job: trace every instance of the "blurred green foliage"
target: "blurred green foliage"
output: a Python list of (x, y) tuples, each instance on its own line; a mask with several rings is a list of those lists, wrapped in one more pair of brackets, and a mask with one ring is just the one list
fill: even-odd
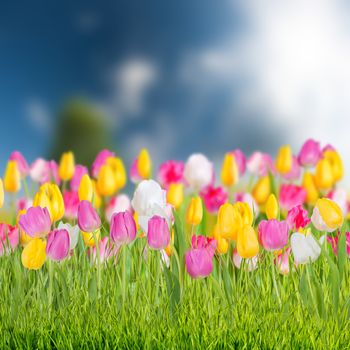
[(112, 133), (106, 115), (94, 104), (83, 98), (75, 98), (66, 102), (60, 113), (55, 131), (51, 153), (51, 158), (59, 161), (61, 154), (67, 151), (74, 151), (76, 163), (78, 163), (90, 166), (98, 152), (104, 148), (113, 148)]

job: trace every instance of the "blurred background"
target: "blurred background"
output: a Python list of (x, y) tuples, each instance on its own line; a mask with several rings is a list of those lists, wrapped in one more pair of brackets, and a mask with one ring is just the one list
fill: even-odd
[(39, 156), (57, 158), (63, 150), (74, 149), (79, 162), (89, 163), (102, 147), (116, 149), (129, 165), (141, 147), (148, 147), (156, 165), (169, 158), (185, 160), (190, 153), (201, 151), (218, 163), (225, 152), (239, 147), (247, 153), (260, 149), (274, 154), (280, 144), (291, 143), (296, 153), (305, 139), (311, 137), (334, 145), (342, 154), (349, 170), (350, 160), (349, 134), (350, 116), (350, 12), (346, 1), (302, 0), (270, 1), (187, 0), (167, 1), (162, 0), (136, 1), (24, 1), (2, 2), (0, 6), (0, 87), (1, 143), (0, 162), (2, 171), (12, 150), (20, 150), (30, 162)]

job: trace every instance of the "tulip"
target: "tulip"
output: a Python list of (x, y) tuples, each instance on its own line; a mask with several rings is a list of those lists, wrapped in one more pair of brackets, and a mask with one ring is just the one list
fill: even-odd
[(344, 174), (344, 168), (342, 160), (339, 154), (335, 150), (327, 149), (329, 150), (325, 150), (323, 154), (324, 158), (328, 160), (331, 166), (333, 178), (333, 181), (336, 182), (342, 179)]
[(289, 229), (292, 230), (297, 230), (302, 229), (310, 223), (310, 219), (308, 217), (308, 212), (300, 205), (298, 205), (289, 210), (288, 213), (286, 220), (288, 224)]
[(240, 216), (241, 217), (242, 227), (245, 225), (247, 225), (251, 226), (253, 222), (253, 213), (250, 207), (247, 203), (243, 202), (237, 202), (233, 204), (233, 206), (236, 211)]
[(46, 252), (47, 256), (56, 261), (60, 261), (64, 259), (68, 256), (70, 249), (70, 237), (68, 231), (65, 229), (56, 229), (51, 232), (48, 237), (46, 248)]
[(101, 167), (102, 165), (106, 164), (107, 159), (115, 156), (114, 152), (107, 150), (109, 149), (105, 149), (101, 151), (100, 151), (96, 157), (92, 165), (91, 173), (94, 178), (97, 178)]
[(184, 167), (184, 163), (180, 161), (169, 160), (161, 164), (159, 168), (157, 177), (159, 182), (163, 188), (167, 189), (173, 184), (177, 184), (181, 183), (183, 179)]
[(98, 242), (100, 239), (100, 231), (99, 229), (93, 232), (87, 232), (81, 231), (83, 239), (85, 246), (90, 247), (95, 247), (97, 241)]
[(202, 219), (203, 215), (203, 210), (201, 198), (197, 196), (198, 197), (191, 198), (191, 201), (187, 209), (186, 216), (186, 222), (191, 225), (199, 225)]
[(68, 181), (71, 180), (74, 174), (75, 170), (75, 165), (74, 156), (72, 152), (67, 152), (62, 154), (59, 165), (58, 172), (60, 179), (64, 181)]
[(18, 245), (19, 243), (19, 236), (18, 229), (16, 226), (12, 226), (4, 223), (0, 223), (0, 255), (2, 255), (5, 253), (13, 251)]
[(185, 165), (184, 174), (184, 178), (191, 188), (195, 190), (200, 190), (213, 182), (214, 172), (213, 166), (211, 162), (202, 154), (192, 154), (188, 159)]
[(167, 221), (163, 218), (159, 216), (155, 215), (148, 222), (147, 244), (153, 249), (158, 250), (166, 248), (170, 242), (170, 234), (169, 227)]
[(84, 166), (80, 165), (76, 165), (75, 168), (74, 174), (70, 182), (70, 186), (71, 190), (77, 192), (79, 188), (82, 178), (85, 174), (88, 174), (88, 169)]
[(288, 275), (290, 271), (289, 262), (289, 257), (291, 250), (291, 248), (288, 248), (286, 251), (281, 253), (277, 256), (276, 263), (279, 273), (283, 275)]
[(39, 238), (36, 238), (32, 240), (28, 242), (28, 243), (24, 248), (22, 252), (21, 259), (22, 263), (25, 268), (33, 270), (37, 270), (41, 268), (43, 265), (46, 259), (46, 242), (45, 242)]
[(102, 203), (102, 200), (97, 188), (97, 184), (96, 180), (92, 180), (93, 194), (93, 198), (92, 202), (95, 208), (99, 209)]
[(148, 221), (153, 215), (157, 215), (162, 217), (167, 218), (166, 211), (166, 191), (161, 188), (158, 183), (153, 180), (144, 180), (140, 182), (135, 191), (131, 204), (138, 217), (138, 222), (144, 232), (147, 233), (148, 227)]
[(221, 186), (217, 187), (215, 187), (211, 185), (209, 185), (200, 192), (200, 195), (203, 199), (206, 209), (211, 213), (217, 213), (221, 205), (223, 205), (228, 199), (228, 194), (226, 190), (222, 187)]
[(129, 211), (124, 211), (126, 212), (121, 212), (113, 214), (111, 221), (110, 231), (110, 235), (113, 241), (116, 243), (126, 244), (131, 242), (135, 239), (136, 235), (136, 224), (134, 219), (132, 215)]
[(125, 167), (123, 162), (120, 158), (114, 157), (109, 157), (106, 162), (112, 169), (116, 188), (116, 191), (118, 191), (125, 187), (127, 181), (127, 177)]
[[(106, 261), (110, 258), (114, 256), (118, 253), (119, 247), (115, 247), (113, 248), (110, 243), (109, 237), (103, 237), (99, 242), (99, 247), (98, 252), (99, 250), (99, 261), (100, 263), (104, 263)], [(91, 259), (94, 263), (98, 263), (97, 254), (97, 248), (98, 247), (94, 246), (88, 251), (88, 254)]]
[(264, 248), (269, 251), (273, 251), (282, 249), (288, 242), (288, 225), (286, 221), (282, 221), (280, 222), (274, 219), (270, 220), (264, 220), (259, 223), (258, 228), (259, 241)]
[(38, 237), (44, 237), (50, 232), (51, 226), (51, 221), (49, 212), (47, 208), (36, 207), (32, 207), (27, 210), (25, 214), (21, 215), (19, 219), (19, 225), (24, 232), (33, 238)]
[(251, 194), (247, 192), (236, 192), (234, 196), (234, 202), (239, 202), (246, 203), (249, 207), (252, 213), (257, 217), (259, 214), (259, 207), (257, 203)]
[(236, 240), (238, 232), (243, 226), (243, 221), (241, 216), (236, 207), (235, 208), (232, 204), (226, 203), (220, 207), (218, 214), (218, 228), (219, 232), (222, 237), (227, 239)]
[(58, 229), (61, 230), (65, 230), (68, 232), (70, 241), (70, 245), (69, 249), (71, 250), (75, 249), (75, 248), (77, 245), (79, 237), (79, 233), (80, 231), (78, 226), (76, 225), (73, 226), (68, 223), (59, 222)]
[(275, 171), (273, 161), (270, 155), (265, 153), (258, 152), (254, 152), (250, 157), (247, 162), (247, 167), (249, 172), (254, 175), (259, 176), (264, 176), (268, 175), (269, 172), (274, 173), (275, 173)]
[(0, 177), (0, 208), (2, 208), (4, 203), (4, 188), (2, 179)]
[(21, 187), (21, 179), (20, 174), (17, 163), (15, 161), (9, 160), (11, 161), (8, 161), (4, 177), (4, 187), (5, 191), (11, 193), (15, 193), (19, 191)]
[(226, 153), (222, 166), (221, 171), (221, 180), (224, 185), (228, 187), (234, 186), (238, 181), (239, 177), (239, 172), (237, 164), (235, 160), (235, 158), (234, 154), (230, 153)]
[[(248, 271), (250, 272), (254, 270), (258, 267), (258, 255), (257, 255), (252, 258), (248, 259), (245, 260)], [(240, 256), (236, 248), (235, 248), (233, 252), (233, 262), (235, 266), (239, 269), (240, 269), (243, 258)]]
[(47, 161), (41, 158), (39, 158), (35, 160), (35, 161), (31, 166), (30, 171), (30, 175), (32, 180), (41, 184), (43, 184), (47, 182), (54, 182), (59, 185), (60, 183), (60, 179), (58, 175), (58, 166), (56, 162), (52, 160), (51, 161)]
[(350, 206), (350, 204), (348, 198), (347, 191), (343, 189), (338, 188), (330, 192), (327, 196), (330, 199), (337, 203), (338, 205), (341, 209), (344, 216), (346, 216), (349, 210)]
[(152, 165), (151, 159), (147, 149), (146, 150), (145, 148), (141, 150), (138, 156), (137, 165), (137, 170), (141, 178), (142, 179), (146, 179), (150, 178), (151, 175)]
[(254, 229), (250, 226), (246, 225), (242, 229), (238, 231), (237, 240), (237, 251), (239, 255), (243, 258), (252, 258), (258, 254), (259, 252), (259, 244), (256, 233), (255, 233)]
[(291, 235), (291, 247), (294, 257), (294, 262), (297, 264), (304, 264), (313, 261), (317, 260), (321, 252), (321, 249), (318, 243), (311, 233), (305, 235), (298, 232), (296, 232)]
[(305, 200), (307, 195), (305, 190), (303, 187), (291, 184), (283, 184), (280, 188), (279, 199), (280, 205), (282, 209), (287, 211), (292, 208), (298, 205), (302, 205), (303, 204)]
[(97, 183), (97, 188), (99, 192), (102, 196), (110, 196), (114, 194), (116, 192), (117, 188), (116, 179), (112, 168), (110, 165), (106, 164), (106, 165), (101, 166), (98, 176)]
[(64, 206), (65, 210), (64, 215), (67, 218), (72, 220), (76, 220), (77, 219), (77, 215), (79, 202), (78, 194), (76, 192), (70, 191), (65, 191), (63, 195)]
[(88, 233), (92, 233), (96, 231), (100, 228), (101, 224), (101, 222), (100, 218), (90, 202), (85, 200), (84, 200), (79, 203), (78, 210), (78, 225), (81, 230), (82, 231)]
[(290, 171), (283, 175), (284, 179), (291, 181), (299, 180), (301, 172), (301, 168), (296, 157), (294, 156), (292, 156), (292, 166), (290, 170)]
[(266, 215), (269, 220), (272, 219), (277, 219), (278, 217), (279, 212), (279, 208), (277, 200), (274, 194), (270, 194), (266, 203), (266, 207), (265, 209)]
[(332, 232), (342, 226), (344, 218), (341, 210), (339, 206), (333, 201), (327, 198), (321, 198), (323, 199), (318, 199), (312, 213), (311, 220), (314, 226), (320, 231)]
[(317, 163), (315, 175), (315, 182), (316, 186), (320, 189), (328, 189), (332, 187), (335, 179), (334, 179), (331, 165), (328, 159), (324, 158)]
[(271, 191), (270, 186), (270, 181), (269, 176), (265, 176), (260, 178), (253, 189), (252, 194), (256, 202), (260, 205), (265, 204)]
[(184, 193), (183, 184), (179, 183), (171, 183), (168, 188), (167, 195), (167, 202), (172, 205), (175, 209), (178, 209), (181, 205), (183, 203), (184, 197)]
[(280, 148), (277, 155), (275, 164), (277, 171), (281, 174), (286, 174), (291, 170), (292, 166), (292, 151), (290, 146), (289, 145), (285, 145)]
[(306, 202), (310, 204), (314, 204), (317, 200), (319, 198), (319, 194), (315, 183), (314, 177), (311, 173), (307, 172), (304, 173), (303, 181), (302, 185), (306, 192)]
[(79, 201), (86, 200), (90, 202), (92, 201), (94, 192), (92, 182), (88, 174), (87, 173), (82, 176), (78, 189), (78, 190)]
[(131, 202), (129, 198), (126, 194), (120, 194), (115, 197), (112, 198), (107, 204), (105, 211), (105, 215), (109, 223), (111, 221), (113, 214), (126, 211), (130, 211), (131, 213)]
[(236, 164), (237, 164), (239, 175), (242, 176), (245, 174), (246, 168), (246, 158), (244, 154), (240, 149), (237, 149), (231, 152), (234, 156)]
[(300, 151), (298, 156), (298, 160), (299, 164), (306, 167), (315, 166), (322, 156), (321, 150), (319, 142), (316, 141), (312, 139), (308, 139), (303, 145)]
[(19, 226), (20, 232), (20, 242), (22, 246), (25, 246), (29, 241), (33, 239), (31, 236), (30, 236), (20, 227), (19, 222), (21, 216), (25, 214), (27, 210), (21, 210), (18, 212), (17, 219), (17, 225)]
[(14, 161), (17, 163), (18, 169), (22, 178), (24, 178), (29, 174), (30, 170), (29, 166), (26, 160), (23, 155), (19, 152), (17, 151), (15, 151), (10, 155), (9, 160)]

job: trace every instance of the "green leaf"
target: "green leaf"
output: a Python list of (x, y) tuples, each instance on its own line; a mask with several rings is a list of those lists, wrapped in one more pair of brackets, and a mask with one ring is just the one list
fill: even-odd
[(168, 296), (169, 298), (170, 313), (173, 317), (176, 313), (180, 304), (181, 298), (181, 292), (179, 280), (177, 276), (171, 271), (169, 270), (165, 264), (163, 264), (163, 269), (165, 277)]

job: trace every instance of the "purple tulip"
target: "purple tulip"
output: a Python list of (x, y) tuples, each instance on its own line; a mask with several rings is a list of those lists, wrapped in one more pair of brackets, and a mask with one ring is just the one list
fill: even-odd
[(19, 221), (19, 225), (23, 231), (33, 238), (38, 237), (43, 237), (47, 235), (50, 231), (51, 227), (51, 220), (49, 212), (47, 208), (35, 207), (30, 207), (25, 214), (21, 215)]
[(170, 232), (167, 220), (159, 216), (155, 215), (148, 221), (148, 230), (147, 237), (148, 245), (152, 248), (156, 250), (160, 250), (166, 248), (170, 242)]
[(110, 232), (112, 240), (116, 243), (129, 243), (135, 239), (137, 230), (135, 221), (132, 215), (129, 211), (125, 211), (113, 214), (111, 221)]
[(68, 231), (65, 229), (56, 229), (51, 232), (48, 237), (47, 243), (46, 250), (47, 255), (53, 260), (58, 261), (60, 261), (64, 259), (68, 256), (70, 249), (70, 237)]
[(84, 200), (79, 203), (78, 210), (78, 225), (80, 229), (84, 232), (93, 232), (99, 229), (101, 225), (101, 221), (100, 218), (90, 202), (85, 200)]
[(283, 248), (288, 242), (288, 225), (286, 221), (280, 221), (274, 219), (270, 220), (264, 220), (259, 223), (258, 230), (259, 239), (261, 244), (266, 250), (270, 251), (279, 250)]
[(315, 166), (322, 156), (321, 150), (319, 142), (316, 141), (312, 139), (308, 139), (303, 145), (299, 153), (298, 158), (300, 165), (305, 166)]

